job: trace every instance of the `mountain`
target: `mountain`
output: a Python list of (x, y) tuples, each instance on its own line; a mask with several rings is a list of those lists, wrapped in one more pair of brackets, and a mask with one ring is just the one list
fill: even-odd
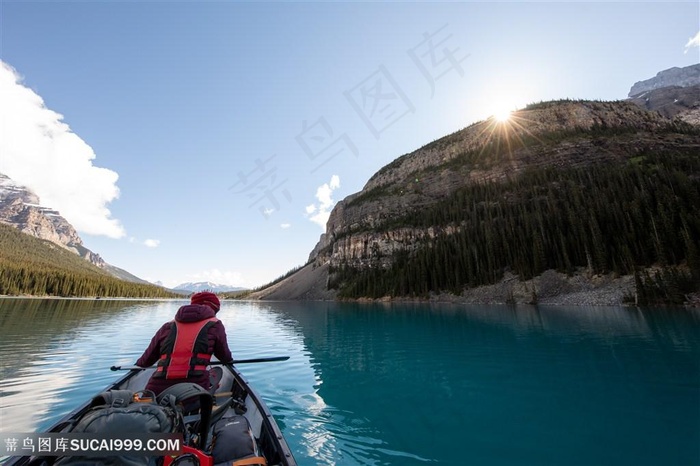
[(673, 118), (677, 117), (682, 120), (695, 125), (700, 124), (700, 84), (688, 87), (674, 86), (651, 90), (629, 99), (632, 102), (648, 110), (655, 111), (668, 118)]
[(700, 85), (700, 63), (682, 68), (675, 67), (661, 71), (654, 77), (649, 79), (637, 82), (632, 86), (628, 94), (630, 98), (636, 97), (643, 93), (658, 89), (672, 87), (688, 87)]
[(77, 255), (113, 276), (121, 279), (138, 283), (148, 283), (124, 270), (106, 263), (100, 256), (84, 246), (82, 240), (74, 228), (59, 212), (47, 207), (41, 206), (39, 197), (33, 192), (27, 188), (17, 184), (4, 174), (0, 173), (0, 222), (11, 226), (22, 232), (37, 238), (49, 241)]
[(79, 296), (108, 297), (176, 297), (176, 294), (157, 286), (120, 280), (66, 248), (60, 246), (53, 242), (23, 233), (16, 228), (0, 222), (0, 295), (62, 296), (67, 297)]
[(656, 77), (649, 80), (636, 83), (629, 91), (630, 101), (648, 110), (656, 111), (668, 118), (678, 118), (692, 124), (700, 124), (700, 64), (682, 68), (673, 68), (658, 73)]
[[(473, 299), (482, 302), (556, 302), (557, 295), (581, 293), (571, 304), (587, 303), (586, 290), (608, 290), (600, 304), (620, 304), (624, 294), (642, 301), (662, 300), (663, 288), (652, 283), (673, 283), (675, 301), (685, 296), (677, 290), (697, 289), (700, 268), (700, 128), (679, 119), (672, 120), (629, 101), (605, 102), (563, 100), (533, 104), (513, 114), (509, 122), (501, 123), (491, 119), (477, 123), (394, 160), (371, 177), (361, 191), (342, 200), (334, 207), (323, 235), (309, 257), (309, 264), (287, 279), (248, 297), (264, 299), (313, 299), (405, 297), (473, 296), (476, 289), (493, 286), (491, 296)], [(657, 275), (648, 275), (648, 268), (661, 265)]]
[(187, 282), (174, 287), (174, 290), (186, 292), (194, 293), (202, 291), (211, 291), (215, 293), (233, 292), (238, 291), (243, 291), (248, 288), (237, 287), (233, 287), (228, 285), (222, 285), (210, 282)]
[[(0, 173), (0, 222), (13, 226), (24, 233), (53, 242), (79, 255), (82, 241), (73, 227), (56, 211), (46, 207), (42, 207), (38, 196), (28, 189), (16, 184), (8, 177)], [(96, 265), (102, 262), (98, 255), (90, 254), (85, 250), (87, 260)]]

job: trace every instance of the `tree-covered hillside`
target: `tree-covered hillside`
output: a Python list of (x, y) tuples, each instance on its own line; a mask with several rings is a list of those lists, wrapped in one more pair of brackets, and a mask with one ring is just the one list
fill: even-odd
[(435, 227), (438, 235), (411, 251), (404, 250), (395, 254), (389, 268), (373, 267), (359, 270), (342, 263), (331, 270), (330, 286), (338, 288), (340, 297), (426, 296), (430, 293), (446, 291), (459, 294), (464, 288), (498, 282), (507, 269), (525, 280), (552, 268), (570, 274), (583, 266), (591, 273), (634, 274), (646, 267), (659, 265), (666, 270), (654, 277), (640, 272), (637, 277), (638, 293), (644, 302), (682, 302), (684, 293), (700, 287), (700, 157), (697, 146), (680, 145), (674, 150), (641, 153), (632, 158), (568, 169), (536, 166), (504, 182), (475, 183), (462, 187), (446, 199), (385, 222), (378, 230)]
[(10, 226), (0, 223), (0, 295), (41, 295), (69, 297), (91, 296), (110, 297), (175, 297), (179, 296), (154, 285), (132, 283), (117, 279), (73, 253), (50, 242), (38, 239), (20, 232)]

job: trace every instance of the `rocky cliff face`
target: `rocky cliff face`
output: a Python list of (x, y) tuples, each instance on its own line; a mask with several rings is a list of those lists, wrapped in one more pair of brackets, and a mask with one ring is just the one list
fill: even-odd
[(682, 68), (675, 67), (659, 72), (655, 77), (635, 83), (631, 88), (627, 97), (636, 97), (645, 92), (663, 88), (674, 87), (687, 87), (700, 85), (700, 64), (694, 65)]
[(23, 187), (17, 185), (7, 176), (0, 174), (0, 222), (10, 225), (25, 233), (38, 238), (50, 241), (81, 256), (98, 267), (105, 268), (107, 263), (97, 254), (84, 247), (82, 240), (71, 224), (56, 211), (40, 205), (40, 199), (35, 193)]
[[(399, 251), (411, 251), (423, 242), (443, 233), (452, 234), (459, 226), (434, 226), (420, 230), (391, 225), (392, 219), (435, 203), (448, 197), (457, 190), (469, 184), (496, 182), (514, 177), (528, 168), (549, 167), (569, 168), (633, 157), (642, 152), (662, 149), (679, 144), (692, 146), (699, 144), (697, 138), (672, 134), (665, 131), (671, 121), (658, 114), (649, 112), (630, 102), (583, 102), (561, 101), (533, 105), (514, 114), (509, 122), (501, 123), (491, 120), (480, 122), (430, 144), (387, 165), (371, 178), (361, 192), (352, 195), (337, 204), (330, 215), (326, 231), (308, 259), (316, 264), (349, 265), (355, 268), (385, 267), (390, 263), (392, 254)], [(597, 131), (602, 132), (600, 137), (590, 136)]]
[(682, 68), (674, 68), (660, 72), (655, 78), (637, 83), (629, 91), (630, 101), (647, 110), (655, 111), (668, 118), (678, 118), (693, 125), (700, 125), (700, 64)]
[(630, 99), (630, 101), (648, 110), (655, 111), (668, 118), (678, 118), (691, 124), (700, 125), (700, 84), (695, 86), (685, 87), (674, 86), (657, 89), (644, 92)]

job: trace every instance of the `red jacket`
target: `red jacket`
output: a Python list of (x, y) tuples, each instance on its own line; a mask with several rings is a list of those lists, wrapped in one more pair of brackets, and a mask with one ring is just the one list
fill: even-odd
[[(142, 356), (137, 360), (136, 365), (142, 367), (149, 367), (156, 363), (165, 353), (164, 343), (168, 337), (175, 322), (187, 323), (192, 322), (197, 322), (215, 317), (215, 311), (206, 305), (190, 305), (181, 306), (175, 315), (175, 320), (164, 324), (156, 333)], [(207, 328), (207, 337), (208, 343), (207, 354), (213, 355), (221, 361), (228, 362), (233, 360), (228, 344), (225, 329), (221, 321), (217, 321)], [(152, 377), (146, 387), (147, 390), (151, 390), (158, 394), (167, 388), (177, 383), (188, 382), (197, 383), (206, 389), (210, 388), (209, 376), (206, 371), (199, 376), (191, 378), (171, 379)]]

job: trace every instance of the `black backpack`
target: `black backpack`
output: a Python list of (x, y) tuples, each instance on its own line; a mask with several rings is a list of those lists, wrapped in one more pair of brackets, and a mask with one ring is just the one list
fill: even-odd
[[(162, 404), (157, 404), (155, 396), (152, 392), (134, 392), (127, 390), (112, 390), (100, 394), (92, 400), (90, 409), (75, 422), (68, 432), (98, 434), (106, 436), (122, 434), (134, 438), (144, 434), (165, 433), (175, 433), (182, 432), (183, 426), (183, 417), (180, 411), (169, 398)], [(96, 457), (78, 456), (69, 456), (59, 459), (55, 464), (63, 466), (67, 465), (74, 466), (92, 465), (117, 466), (156, 465), (158, 457), (154, 456), (136, 456), (132, 455), (121, 455)]]
[(266, 460), (260, 454), (252, 429), (248, 420), (245, 416), (239, 415), (235, 415), (225, 417), (219, 420), (214, 424), (213, 429), (212, 449), (211, 454), (214, 460), (215, 466), (224, 466), (234, 464), (238, 461), (245, 459), (247, 465), (267, 465)]

